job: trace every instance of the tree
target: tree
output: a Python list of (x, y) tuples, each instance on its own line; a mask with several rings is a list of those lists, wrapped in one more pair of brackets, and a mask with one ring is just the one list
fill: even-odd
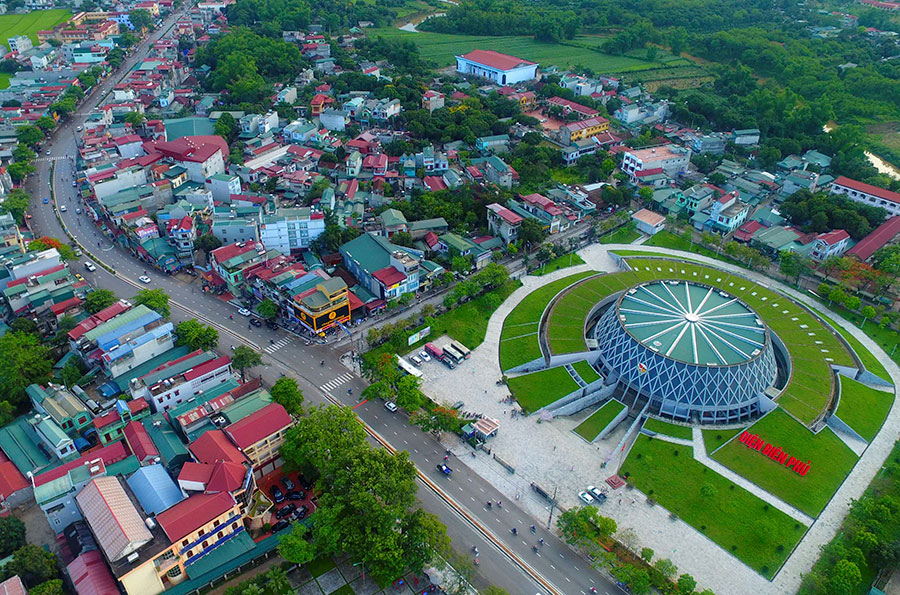
[(540, 243), (544, 236), (544, 231), (542, 226), (537, 220), (530, 218), (526, 218), (521, 223), (518, 236), (520, 240), (528, 246)]
[(135, 129), (142, 125), (145, 120), (145, 117), (141, 112), (131, 111), (124, 114), (124, 122), (130, 124), (134, 130)]
[(576, 507), (563, 512), (557, 519), (558, 526), (566, 542), (570, 544), (583, 547), (609, 537), (618, 529), (614, 520), (601, 516), (595, 507)]
[(677, 566), (672, 561), (667, 558), (658, 559), (654, 565), (654, 568), (666, 578), (671, 580), (677, 573)]
[(114, 304), (118, 299), (116, 295), (110, 290), (102, 289), (95, 289), (87, 294), (85, 301), (85, 308), (88, 313), (94, 314)]
[(294, 523), (291, 532), (280, 537), (278, 547), (280, 555), (290, 562), (301, 565), (305, 564), (315, 558), (316, 554), (316, 548), (307, 538), (308, 530), (306, 526), (300, 523)]
[(39, 341), (42, 337), (37, 324), (34, 320), (25, 316), (21, 316), (12, 320), (10, 324), (10, 328), (12, 331), (19, 332), (31, 335), (39, 339)]
[(222, 241), (217, 237), (210, 233), (207, 233), (200, 236), (194, 243), (194, 248), (201, 250), (207, 255), (212, 251), (222, 246)]
[(17, 161), (31, 162), (36, 156), (36, 153), (32, 150), (26, 145), (22, 144), (16, 144), (12, 151), (13, 158)]
[(401, 231), (393, 234), (390, 239), (391, 243), (399, 246), (412, 247), (413, 245), (413, 237), (409, 232)]
[(695, 579), (689, 574), (683, 574), (679, 576), (677, 582), (678, 592), (682, 595), (690, 595), (693, 593), (697, 583)]
[(812, 261), (809, 259), (791, 251), (784, 250), (779, 253), (779, 266), (780, 272), (788, 278), (793, 278), (795, 283), (799, 283), (799, 279), (804, 273), (808, 272), (811, 268)]
[(58, 575), (57, 561), (55, 555), (36, 545), (28, 544), (15, 551), (13, 559), (5, 568), (10, 575), (18, 575), (29, 589), (47, 581), (55, 579)]
[(414, 412), (420, 408), (424, 402), (424, 398), (419, 388), (419, 380), (415, 377), (411, 375), (407, 375), (400, 378), (397, 383), (396, 400), (398, 405), (410, 412)]
[(67, 388), (70, 388), (76, 384), (84, 375), (78, 365), (74, 362), (70, 360), (63, 368), (60, 372), (59, 378)]
[(29, 175), (36, 171), (35, 167), (31, 163), (23, 162), (13, 162), (6, 168), (13, 182), (20, 183)]
[(30, 199), (30, 195), (23, 189), (17, 188), (10, 191), (0, 205), (0, 213), (8, 213), (12, 215), (18, 224), (23, 224), (25, 220), (25, 213), (29, 205)]
[(0, 517), (0, 548), (0, 554), (4, 557), (8, 556), (26, 544), (26, 526), (22, 521), (12, 515), (5, 517)]
[(461, 255), (457, 255), (452, 258), (451, 265), (451, 271), (458, 273), (465, 273), (471, 269), (471, 264), (468, 258)]
[(55, 128), (56, 124), (55, 120), (48, 116), (43, 116), (35, 121), (35, 126), (37, 126), (41, 131), (45, 133)]
[(862, 579), (861, 572), (856, 564), (846, 559), (841, 559), (834, 565), (828, 573), (827, 584), (829, 593), (835, 595), (850, 595), (856, 592), (856, 588)]
[(33, 335), (19, 332), (11, 331), (0, 337), (0, 395), (15, 405), (21, 404), (24, 394), (25, 388), (32, 383), (44, 384), (49, 380), (53, 361), (48, 348), (41, 345), (39, 339)]
[(641, 548), (641, 557), (645, 562), (650, 563), (654, 555), (654, 550), (647, 547)]
[(30, 125), (24, 125), (26, 126), (21, 126), (16, 129), (16, 137), (19, 142), (33, 148), (37, 146), (40, 142), (44, 140), (44, 135), (38, 127)]
[(875, 308), (870, 305), (867, 305), (861, 309), (860, 313), (863, 317), (863, 320), (859, 327), (862, 328), (867, 320), (876, 316), (876, 312)]
[(217, 330), (209, 325), (205, 325), (195, 319), (191, 319), (178, 323), (175, 328), (175, 332), (177, 337), (176, 346), (187, 345), (191, 351), (198, 350), (208, 351), (214, 348), (218, 345), (219, 334)]
[(302, 404), (304, 400), (304, 396), (299, 388), (295, 379), (284, 376), (280, 378), (275, 382), (270, 391), (273, 400), (283, 406), (288, 413), (294, 416), (298, 416), (302, 414), (303, 410)]
[(215, 134), (223, 138), (229, 143), (233, 142), (237, 135), (239, 126), (236, 120), (231, 113), (226, 111), (219, 117), (214, 126), (214, 130)]
[(256, 312), (262, 317), (266, 319), (271, 319), (277, 316), (279, 309), (277, 304), (273, 301), (269, 299), (265, 299), (260, 302), (256, 308)]
[(241, 375), (242, 382), (245, 378), (245, 370), (261, 364), (262, 362), (261, 354), (255, 351), (249, 347), (244, 345), (240, 345), (234, 349), (232, 356), (232, 363), (233, 367), (238, 369)]
[(140, 289), (134, 299), (135, 305), (143, 305), (150, 309), (155, 311), (165, 318), (168, 318), (170, 314), (169, 297), (163, 289)]
[(848, 309), (852, 311), (859, 309), (861, 302), (861, 298), (858, 296), (847, 296), (845, 300), (843, 305)]
[(64, 593), (62, 579), (54, 579), (52, 580), (46, 581), (29, 590), (29, 595), (63, 595)]
[(148, 29), (152, 28), (153, 22), (153, 17), (147, 10), (141, 9), (134, 9), (129, 14), (129, 19), (134, 28), (139, 31), (144, 29)]
[(841, 305), (845, 303), (847, 299), (847, 295), (842, 289), (838, 287), (834, 287), (829, 293), (827, 297), (829, 301), (829, 307), (834, 303)]

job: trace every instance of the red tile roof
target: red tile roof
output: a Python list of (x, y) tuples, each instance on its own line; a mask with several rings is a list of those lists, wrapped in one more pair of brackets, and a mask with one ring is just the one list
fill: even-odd
[(140, 412), (144, 410), (149, 409), (149, 403), (142, 397), (140, 397), (127, 402), (127, 405), (132, 416)]
[(511, 70), (519, 67), (526, 66), (535, 65), (536, 63), (520, 58), (490, 50), (482, 50), (478, 49), (470, 52), (461, 56), (463, 58), (473, 62), (499, 70)]
[(547, 103), (569, 109), (586, 116), (593, 117), (599, 116), (599, 112), (591, 108), (563, 98), (555, 96), (547, 100)]
[(521, 198), (527, 203), (535, 206), (547, 213), (554, 216), (563, 214), (563, 210), (555, 204), (552, 200), (537, 193), (535, 193), (528, 195), (520, 195)]
[(209, 464), (192, 462), (194, 461), (189, 461), (183, 465), (178, 477), (178, 481), (197, 482), (206, 486), (210, 479), (214, 466)]
[(433, 192), (447, 189), (447, 185), (440, 176), (426, 176), (424, 179), (424, 184), (429, 190)]
[(839, 176), (832, 184), (836, 186), (840, 186), (854, 190), (893, 202), (900, 203), (900, 194), (885, 189), (848, 178), (844, 176)]
[(900, 216), (895, 216), (890, 218), (869, 234), (847, 252), (847, 256), (852, 255), (863, 261), (867, 260), (878, 250), (884, 246), (900, 233)]
[(389, 287), (400, 283), (406, 279), (406, 275), (392, 266), (388, 266), (373, 273), (373, 277), (383, 284), (384, 286)]
[(215, 494), (198, 494), (183, 500), (156, 516), (156, 520), (171, 541), (176, 542), (235, 507), (235, 501), (228, 491)]
[(248, 460), (229, 440), (223, 432), (217, 429), (207, 431), (189, 445), (189, 449), (196, 459), (200, 462), (212, 464), (218, 461), (228, 461), (236, 463), (242, 463)]
[(158, 456), (159, 452), (143, 425), (135, 421), (127, 423), (123, 431), (124, 437), (132, 452), (141, 462)]
[(255, 242), (247, 242), (242, 248), (236, 243), (223, 246), (212, 251), (209, 255), (214, 258), (216, 262), (221, 263), (240, 255), (250, 251), (255, 251)]
[(566, 124), (566, 128), (571, 131), (579, 130), (608, 123), (607, 119), (600, 116), (595, 116), (581, 121), (573, 122)]
[(261, 409), (225, 428), (225, 432), (239, 448), (245, 449), (281, 430), (291, 425), (292, 421), (291, 417), (286, 411), (283, 406), (277, 403), (270, 403)]
[(184, 373), (184, 380), (187, 382), (213, 371), (220, 369), (229, 365), (231, 361), (230, 357), (226, 356), (222, 356), (199, 365)]
[(737, 240), (746, 242), (750, 240), (757, 231), (763, 228), (763, 225), (757, 221), (749, 221), (740, 226), (734, 234), (734, 238)]
[(105, 427), (119, 421), (121, 418), (117, 409), (113, 409), (108, 412), (100, 416), (95, 417), (93, 420), (93, 424), (96, 429), (100, 430)]
[(12, 494), (22, 489), (29, 488), (31, 484), (12, 462), (7, 459), (0, 463), (0, 496), (7, 498)]
[(819, 234), (816, 238), (817, 240), (821, 240), (830, 245), (834, 245), (841, 241), (849, 238), (850, 237), (849, 233), (842, 229), (838, 230), (834, 230), (826, 233)]
[(66, 568), (78, 595), (118, 595), (119, 591), (115, 581), (99, 550), (93, 549), (84, 552), (72, 561)]
[(75, 296), (57, 304), (52, 304), (50, 308), (53, 314), (57, 316), (72, 308), (79, 306), (82, 302), (82, 300), (76, 296)]
[(247, 469), (242, 464), (223, 461), (218, 461), (213, 467), (208, 484), (206, 484), (205, 493), (229, 492), (233, 492), (241, 488), (245, 477), (247, 473)]

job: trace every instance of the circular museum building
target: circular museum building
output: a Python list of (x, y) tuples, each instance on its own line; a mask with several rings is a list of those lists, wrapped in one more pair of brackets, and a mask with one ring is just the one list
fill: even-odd
[(744, 302), (722, 290), (694, 281), (658, 280), (630, 287), (605, 311), (591, 331), (600, 355), (598, 366), (605, 368), (609, 378), (614, 379), (641, 398), (650, 399), (650, 413), (692, 423), (733, 423), (751, 419), (768, 409), (766, 391), (775, 384), (779, 376), (774, 337), (758, 315)]

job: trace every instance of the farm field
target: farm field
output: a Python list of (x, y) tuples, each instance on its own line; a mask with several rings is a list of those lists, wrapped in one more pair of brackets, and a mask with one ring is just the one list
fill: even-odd
[(455, 56), (477, 49), (489, 49), (513, 55), (539, 63), (543, 67), (555, 65), (561, 68), (569, 68), (579, 64), (599, 72), (617, 73), (653, 68), (662, 68), (667, 66), (661, 62), (650, 62), (644, 59), (610, 55), (577, 45), (569, 45), (537, 42), (530, 36), (477, 36), (422, 32), (414, 33), (392, 28), (369, 29), (368, 34), (372, 36), (378, 35), (390, 39), (401, 39), (411, 41), (417, 45), (423, 58), (432, 60), (442, 67), (455, 65)]
[(24, 14), (6, 14), (0, 15), (0, 39), (6, 46), (6, 40), (17, 35), (27, 35), (37, 47), (38, 42), (36, 31), (51, 29), (72, 16), (71, 10), (53, 9), (51, 10), (39, 10)]
[(690, 448), (639, 435), (621, 469), (631, 483), (668, 510), (676, 514), (725, 550), (767, 578), (771, 578), (780, 567), (806, 531), (807, 527), (706, 467), (692, 458)]

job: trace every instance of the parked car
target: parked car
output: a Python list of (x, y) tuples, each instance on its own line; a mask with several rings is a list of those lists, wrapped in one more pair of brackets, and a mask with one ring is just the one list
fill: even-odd
[(423, 362), (418, 356), (414, 355), (413, 354), (410, 358), (410, 359), (414, 365), (418, 366), (422, 366)]
[(453, 409), (457, 410), (461, 410), (465, 405), (466, 404), (462, 401), (456, 401), (452, 406)]
[(73, 181), (72, 183), (72, 187), (77, 187), (77, 181)]
[(443, 364), (449, 368), (450, 370), (454, 370), (456, 366), (448, 357), (446, 357), (441, 360)]
[(293, 490), (295, 486), (293, 482), (288, 476), (284, 476), (280, 480), (283, 486), (288, 490)]
[(419, 356), (424, 362), (428, 362), (431, 361), (431, 356), (425, 351), (420, 351)]
[(307, 514), (309, 510), (309, 506), (303, 505), (297, 509), (293, 516), (297, 520), (302, 520)]
[(280, 519), (284, 518), (288, 516), (296, 510), (296, 504), (290, 503), (277, 510), (275, 514), (276, 518)]
[(399, 409), (398, 408), (396, 404), (390, 401), (386, 401), (384, 405), (385, 409), (386, 409), (391, 412), (395, 412)]
[(239, 308), (238, 313), (242, 316), (251, 316), (251, 311), (245, 308)]
[(259, 319), (255, 318), (251, 318), (249, 322), (249, 323), (255, 327), (261, 327), (262, 325), (261, 321)]
[(303, 489), (309, 491), (312, 487), (312, 485), (304, 476), (300, 475), (298, 477), (298, 482)]
[(145, 275), (143, 275), (139, 277), (140, 282), (141, 282), (145, 284), (149, 284), (151, 283), (151, 279), (147, 276)]
[(289, 500), (304, 500), (306, 496), (305, 492), (301, 491), (293, 490), (286, 495)]
[(592, 504), (594, 501), (593, 497), (585, 491), (581, 491), (578, 495), (581, 500), (585, 503), (588, 504)]
[(285, 497), (283, 492), (276, 486), (272, 486), (271, 491), (271, 495), (275, 503), (280, 503), (284, 501)]
[(86, 270), (90, 272), (94, 272), (96, 271), (96, 267), (93, 263), (89, 262), (85, 262), (84, 266)]
[(275, 523), (271, 528), (272, 534), (283, 530), (290, 526), (290, 522), (284, 519)]
[(592, 496), (596, 500), (601, 503), (607, 499), (607, 495), (603, 493), (601, 489), (591, 485), (592, 486), (588, 486), (587, 490)]
[(84, 280), (83, 276), (77, 273), (75, 273), (75, 278), (79, 281), (84, 281)]

